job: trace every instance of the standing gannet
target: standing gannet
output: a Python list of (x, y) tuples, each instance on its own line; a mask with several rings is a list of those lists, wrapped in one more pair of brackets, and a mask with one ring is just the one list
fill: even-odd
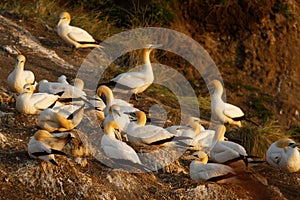
[(154, 77), (152, 68), (150, 60), (150, 54), (153, 49), (156, 48), (160, 47), (162, 45), (157, 45), (149, 44), (143, 50), (143, 60), (144, 62), (143, 67), (141, 71), (133, 72), (128, 72), (120, 74), (114, 78), (112, 79), (110, 83), (114, 84), (118, 88), (117, 91), (122, 92), (128, 92), (132, 93), (136, 95), (139, 93), (141, 93), (147, 89), (153, 82), (154, 81)]
[(104, 151), (104, 152), (109, 158), (121, 160), (132, 161), (130, 162), (141, 164), (141, 162), (137, 154), (132, 147), (129, 146), (125, 143), (121, 141), (116, 139), (115, 135), (114, 130), (118, 128), (118, 124), (114, 121), (110, 121), (105, 125), (104, 130), (104, 134), (102, 137), (101, 142), (101, 146)]
[(69, 13), (67, 12), (61, 12), (59, 16), (60, 19), (57, 26), (57, 32), (60, 37), (67, 43), (74, 46), (76, 48), (82, 48), (97, 47), (101, 47), (90, 34), (86, 31), (80, 28), (74, 26), (70, 26), (71, 17)]
[(38, 118), (38, 126), (41, 128), (50, 132), (58, 131), (60, 132), (69, 131), (75, 128), (81, 121), (83, 117), (84, 111), (84, 105), (80, 106), (72, 105), (60, 105), (62, 106), (57, 106), (53, 108), (48, 108), (42, 111)]
[(225, 163), (225, 162), (233, 160), (238, 159), (244, 160), (244, 162), (247, 162), (247, 158), (254, 157), (252, 156), (248, 156), (246, 151), (245, 148), (238, 144), (234, 142), (228, 141), (223, 141), (226, 130), (226, 127), (223, 125), (217, 125), (214, 139), (216, 139), (217, 140), (212, 142), (216, 144), (215, 145), (211, 147), (210, 154), (210, 159), (215, 162), (220, 163)]
[(128, 125), (127, 129), (127, 133), (128, 141), (133, 144), (150, 144), (148, 145), (155, 144), (159, 144), (164, 143), (168, 141), (170, 141), (176, 136), (165, 129), (161, 127), (153, 125), (146, 125), (146, 116), (144, 112), (140, 111), (136, 111), (135, 113), (137, 117), (137, 122), (132, 122)]
[(208, 158), (207, 154), (201, 151), (200, 150), (197, 154), (198, 158), (190, 163), (190, 176), (192, 180), (199, 181), (207, 181), (211, 179), (214, 179), (223, 177), (229, 174), (235, 175), (236, 174), (234, 170), (230, 167), (226, 165), (215, 163), (206, 163), (208, 162)]
[(294, 143), (296, 142), (288, 138), (282, 138), (272, 144), (269, 148), (266, 153), (266, 159), (268, 163), (275, 167), (278, 167), (289, 172), (296, 172), (300, 170), (300, 155), (298, 147), (300, 144)]
[(24, 70), (24, 67), (26, 60), (25, 56), (21, 55), (17, 56), (17, 62), (14, 69), (9, 75), (7, 79), (8, 80), (8, 84), (10, 88), (13, 92), (17, 92), (18, 94), (22, 93), (24, 85), (28, 83), (30, 84), (34, 84), (35, 82), (35, 77), (32, 71), (26, 70)]
[(29, 84), (25, 84), (23, 90), (23, 92), (17, 97), (16, 104), (16, 109), (20, 112), (26, 114), (37, 114), (41, 112), (43, 110), (54, 105), (59, 98), (59, 97), (60, 96), (46, 93), (33, 93), (34, 89), (33, 85)]
[(212, 95), (211, 105), (212, 119), (215, 123), (227, 123), (241, 127), (241, 122), (240, 120), (245, 118), (243, 111), (238, 107), (228, 103), (226, 103), (222, 100), (223, 88), (221, 82), (217, 80), (213, 80), (211, 84), (214, 86), (214, 91)]
[(55, 154), (63, 155), (67, 155), (65, 153), (61, 151), (63, 148), (72, 138), (73, 137), (71, 133), (63, 133), (51, 134), (47, 131), (43, 130), (38, 130), (30, 140), (28, 144), (28, 152), (29, 156), (33, 158), (37, 158), (51, 163), (57, 166), (58, 165), (55, 160), (54, 157)]

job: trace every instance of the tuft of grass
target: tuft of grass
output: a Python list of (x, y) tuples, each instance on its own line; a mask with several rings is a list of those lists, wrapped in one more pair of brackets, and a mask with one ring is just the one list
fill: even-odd
[(225, 134), (228, 138), (240, 141), (241, 145), (244, 146), (247, 151), (249, 155), (255, 155), (260, 156), (264, 159), (267, 150), (272, 143), (281, 138), (286, 137), (290, 137), (289, 133), (285, 133), (281, 130), (279, 125), (274, 121), (269, 121), (262, 127), (258, 127), (254, 126), (251, 124), (247, 123), (243, 123), (243, 127), (239, 129), (235, 129)]

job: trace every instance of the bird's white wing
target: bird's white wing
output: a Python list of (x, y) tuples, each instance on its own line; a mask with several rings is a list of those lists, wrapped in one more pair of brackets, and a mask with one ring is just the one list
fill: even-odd
[(238, 107), (231, 104), (226, 103), (225, 105), (224, 112), (225, 115), (231, 118), (236, 118), (243, 117), (244, 115), (243, 111)]
[(51, 149), (44, 144), (38, 141), (36, 141), (33, 137), (28, 144), (28, 152), (32, 157), (32, 153), (39, 152), (44, 152), (44, 151), (48, 153), (52, 152), (51, 151)]
[(30, 83), (33, 84), (35, 80), (35, 77), (32, 71), (24, 70), (23, 75), (26, 82), (26, 83)]
[(206, 164), (204, 168), (205, 168), (205, 171), (207, 175), (208, 179), (211, 178), (216, 177), (223, 176), (230, 173), (235, 174), (236, 174), (232, 168), (228, 166), (221, 164), (211, 163), (207, 163), (209, 164)]
[(95, 42), (94, 38), (86, 31), (80, 28), (72, 26), (70, 26), (70, 30), (68, 34), (68, 38), (69, 36), (72, 40), (80, 42)]
[(32, 101), (34, 103), (34, 107), (37, 109), (45, 109), (49, 107), (51, 105), (56, 101), (57, 101), (59, 97), (57, 95), (53, 95), (45, 93), (34, 93), (31, 98), (30, 101)]
[(241, 155), (247, 155), (247, 153), (244, 147), (239, 144), (238, 144), (234, 142), (228, 141), (219, 141), (220, 143), (229, 148), (237, 152)]
[[(135, 131), (133, 136), (141, 139), (142, 142), (146, 144), (150, 144), (154, 142), (156, 142), (174, 137), (175, 136), (163, 128), (151, 125), (147, 125), (145, 126), (138, 127), (133, 131)], [(130, 135), (130, 133), (127, 134)]]
[(101, 146), (103, 149), (106, 155), (111, 158), (120, 159), (129, 160), (135, 163), (141, 163), (135, 151), (129, 146), (125, 143), (115, 139), (111, 139), (107, 137), (109, 136), (104, 135), (102, 138), (101, 142)]
[(114, 81), (122, 85), (124, 85), (130, 88), (134, 88), (142, 86), (145, 84), (146, 84), (146, 80), (145, 75), (139, 72), (129, 72), (121, 74), (111, 80)]

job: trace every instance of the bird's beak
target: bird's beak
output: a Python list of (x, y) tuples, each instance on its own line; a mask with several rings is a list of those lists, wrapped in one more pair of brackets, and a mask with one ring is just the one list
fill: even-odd
[(298, 147), (300, 147), (300, 143), (296, 143), (290, 146), (293, 148)]

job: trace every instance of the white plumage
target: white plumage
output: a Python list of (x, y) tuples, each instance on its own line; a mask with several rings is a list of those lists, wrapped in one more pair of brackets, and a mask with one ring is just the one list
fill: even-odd
[(232, 168), (228, 166), (222, 164), (212, 163), (207, 163), (208, 161), (208, 157), (205, 153), (200, 151), (198, 154), (199, 160), (195, 160), (191, 162), (190, 167), (190, 178), (196, 181), (206, 181), (210, 179), (224, 176), (228, 174), (236, 174)]
[(10, 88), (13, 92), (17, 92), (18, 94), (22, 93), (24, 85), (28, 83), (29, 84), (34, 84), (35, 80), (35, 77), (32, 71), (26, 70), (24, 70), (24, 67), (26, 60), (25, 56), (21, 55), (17, 56), (17, 62), (14, 69), (9, 75), (7, 79), (8, 80), (8, 84)]
[(239, 158), (242, 156), (247, 157), (247, 153), (245, 149), (245, 148), (238, 144), (230, 141), (223, 141), (226, 130), (225, 126), (223, 125), (218, 125), (215, 133), (217, 136), (217, 141), (215, 141), (215, 145), (211, 148), (210, 153), (210, 159), (215, 162), (219, 163), (223, 163), (231, 160)]
[(16, 108), (19, 112), (27, 114), (37, 114), (41, 112), (43, 110), (55, 104), (59, 97), (60, 96), (46, 93), (33, 93), (34, 89), (32, 85), (30, 84), (25, 84), (23, 90), (23, 92), (17, 97), (16, 104)]
[(133, 144), (150, 144), (162, 142), (171, 139), (175, 137), (175, 135), (169, 132), (165, 129), (161, 127), (153, 125), (145, 125), (146, 123), (146, 116), (144, 112), (140, 111), (136, 111), (137, 118), (138, 122), (132, 122), (128, 125), (127, 132), (128, 141)]
[(223, 88), (223, 87), (220, 81), (216, 80), (212, 81), (212, 83), (214, 87), (214, 91), (212, 95), (211, 106), (212, 115), (212, 119), (217, 123), (227, 123), (235, 125), (239, 127), (241, 127), (242, 126), (240, 121), (244, 116), (244, 114), (242, 110), (238, 107), (228, 103), (226, 103), (222, 100)]
[(103, 122), (104, 127), (108, 122), (113, 121), (115, 121), (118, 125), (120, 129), (120, 131), (122, 131), (126, 132), (127, 130), (128, 125), (130, 122), (129, 116), (128, 115), (121, 112), (120, 107), (118, 104), (113, 104), (112, 106), (111, 104), (108, 114), (105, 115), (105, 118)]
[(101, 142), (101, 146), (104, 151), (104, 152), (109, 158), (126, 160), (135, 163), (141, 164), (141, 162), (137, 154), (133, 149), (133, 148), (129, 146), (125, 143), (121, 141), (120, 141), (115, 138), (114, 129), (118, 128), (118, 124), (116, 122), (112, 121), (106, 124), (104, 128), (104, 134), (102, 137)]
[[(116, 89), (116, 91), (123, 92), (130, 92), (134, 94), (136, 94), (140, 93), (144, 91), (153, 83), (154, 77), (152, 68), (150, 60), (150, 53), (153, 49), (161, 46), (162, 45), (157, 45), (149, 44), (143, 51), (143, 60), (144, 62), (143, 67), (141, 71), (133, 72), (128, 72), (120, 74), (111, 80), (114, 82), (121, 85), (120, 87), (122, 86), (126, 86), (126, 89)], [(115, 86), (118, 87), (118, 85)]]
[(69, 133), (63, 133), (51, 134), (47, 131), (43, 130), (38, 130), (30, 140), (28, 144), (28, 153), (30, 157), (39, 159), (44, 160), (51, 163), (55, 165), (57, 165), (56, 160), (55, 162), (54, 155), (56, 154), (65, 155), (65, 153), (61, 152), (61, 151), (66, 144), (71, 140), (73, 136)]
[(60, 105), (62, 106), (57, 106), (53, 108), (49, 108), (42, 111), (38, 118), (38, 126), (41, 128), (50, 132), (57, 131), (63, 132), (64, 131), (69, 131), (75, 128), (81, 121), (83, 117), (84, 111), (84, 105), (82, 106), (70, 105)]
[(60, 37), (67, 43), (74, 46), (76, 48), (80, 48), (97, 47), (101, 47), (90, 34), (86, 31), (80, 28), (74, 26), (70, 26), (71, 17), (69, 13), (67, 12), (61, 12), (59, 16), (60, 19), (57, 26), (57, 32)]
[(300, 144), (294, 143), (296, 142), (288, 138), (282, 138), (272, 144), (269, 148), (266, 153), (266, 159), (269, 164), (273, 166), (289, 172), (296, 172), (300, 170), (300, 155), (299, 150), (297, 146), (300, 146)]

